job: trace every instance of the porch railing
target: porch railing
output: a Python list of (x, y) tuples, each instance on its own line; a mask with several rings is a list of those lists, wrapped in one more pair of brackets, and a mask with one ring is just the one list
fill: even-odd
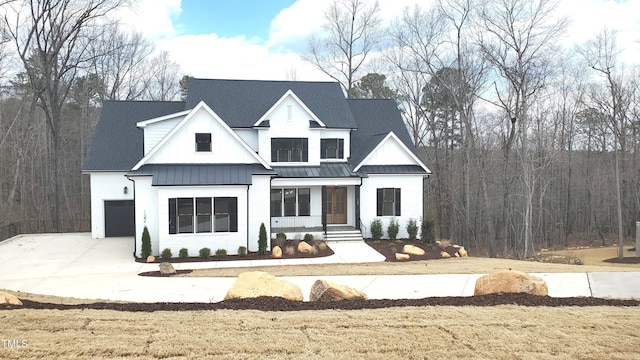
[(363, 238), (368, 238), (367, 228), (362, 221), (362, 219), (358, 219), (360, 227), (360, 231)]
[(320, 215), (316, 216), (306, 216), (284, 217), (271, 218), (271, 224), (272, 232), (276, 233), (279, 232), (302, 232), (314, 230), (322, 228), (322, 220)]

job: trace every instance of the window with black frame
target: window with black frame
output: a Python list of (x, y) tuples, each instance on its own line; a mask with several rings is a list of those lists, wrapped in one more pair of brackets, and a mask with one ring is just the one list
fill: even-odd
[(271, 162), (308, 162), (308, 138), (271, 138)]

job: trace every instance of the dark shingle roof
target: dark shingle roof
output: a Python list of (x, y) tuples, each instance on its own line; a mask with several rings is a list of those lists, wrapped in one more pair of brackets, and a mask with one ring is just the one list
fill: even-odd
[(252, 175), (273, 175), (274, 171), (266, 169), (260, 164), (147, 164), (140, 167), (138, 170), (130, 172), (128, 175), (153, 175), (152, 186), (201, 185), (248, 185), (252, 184)]
[(288, 90), (292, 90), (297, 97), (328, 127), (337, 128), (356, 128), (356, 123), (352, 116), (339, 83), (335, 82), (268, 81), (247, 80), (194, 79), (189, 81), (186, 109), (194, 108), (200, 101), (205, 101), (231, 128), (245, 128), (252, 127)]
[(83, 163), (83, 171), (129, 171), (143, 156), (143, 131), (136, 128), (136, 123), (145, 120), (182, 111), (186, 108), (184, 102), (140, 101), (105, 101), (89, 148)]
[(391, 130), (409, 149), (415, 153), (415, 149), (400, 112), (394, 100), (390, 99), (348, 99), (347, 102), (358, 125), (356, 130), (351, 132), (351, 153), (350, 162), (354, 167), (361, 162), (379, 143)]

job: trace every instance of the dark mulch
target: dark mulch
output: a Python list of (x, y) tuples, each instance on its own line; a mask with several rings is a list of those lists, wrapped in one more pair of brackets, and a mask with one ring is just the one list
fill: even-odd
[(161, 277), (170, 277), (174, 275), (188, 274), (192, 272), (194, 270), (188, 269), (184, 269), (186, 270), (176, 270), (176, 274), (161, 274), (160, 271), (154, 271), (144, 272), (137, 274), (140, 276)]
[(617, 257), (604, 260), (601, 261), (609, 263), (628, 264), (640, 264), (640, 258), (633, 256), (635, 257), (629, 257), (617, 258)]
[(435, 297), (419, 299), (379, 300), (349, 300), (333, 302), (308, 302), (292, 301), (281, 298), (271, 297), (262, 297), (250, 299), (229, 300), (215, 303), (102, 303), (67, 305), (35, 302), (23, 299), (23, 307), (0, 305), (0, 310), (21, 309), (44, 309), (65, 310), (82, 309), (109, 310), (133, 312), (178, 311), (213, 310), (245, 310), (278, 311), (333, 310), (353, 310), (387, 308), (413, 306), (486, 306), (509, 305), (558, 307), (563, 306), (618, 306), (631, 307), (640, 306), (640, 300), (622, 300), (582, 297), (560, 298), (523, 294), (495, 294), (482, 296), (464, 297)]
[(443, 251), (447, 252), (451, 257), (455, 257), (459, 249), (452, 246), (448, 246), (443, 249), (434, 244), (426, 244), (416, 240), (401, 239), (393, 240), (376, 240), (366, 239), (366, 243), (384, 256), (388, 262), (398, 262), (395, 255), (397, 253), (402, 253), (404, 245), (413, 245), (425, 250), (425, 254), (421, 256), (411, 255), (410, 260), (408, 261), (442, 259), (441, 252)]
[[(205, 259), (195, 256), (184, 258), (179, 258), (177, 257), (166, 260), (156, 257), (154, 263), (168, 262), (173, 263), (203, 262), (212, 261), (225, 261), (248, 260), (262, 260), (271, 259), (271, 254), (261, 255), (256, 252), (250, 252), (243, 256), (235, 255), (229, 255), (222, 257), (215, 257), (215, 249), (211, 249), (213, 255)], [(292, 255), (288, 255), (285, 250), (288, 246), (297, 250), (298, 243), (303, 240), (286, 240), (283, 250), (282, 259), (293, 258), (312, 258), (329, 256), (335, 253), (328, 247), (321, 248), (317, 247), (318, 252), (314, 254), (308, 253), (297, 253), (297, 251)], [(136, 258), (135, 262), (146, 263), (146, 258)]]

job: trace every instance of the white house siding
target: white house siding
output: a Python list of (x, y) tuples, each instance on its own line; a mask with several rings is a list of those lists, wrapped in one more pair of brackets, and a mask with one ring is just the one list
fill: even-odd
[[(115, 200), (133, 200), (134, 193), (133, 188), (133, 184), (124, 176), (125, 172), (90, 172), (91, 194), (91, 232), (93, 238), (105, 238), (104, 202)], [(128, 193), (124, 194), (124, 187), (127, 187)]]
[[(320, 129), (310, 129), (309, 121), (312, 117), (293, 97), (288, 96), (275, 108), (266, 116), (270, 123), (270, 127), (265, 129), (260, 129), (258, 133), (259, 139), (259, 155), (272, 165), (304, 165), (308, 166), (319, 165), (320, 161)], [(308, 162), (304, 163), (271, 163), (271, 138), (308, 138)], [(289, 110), (292, 114), (289, 118)]]
[[(157, 218), (159, 222), (158, 231), (158, 243), (160, 252), (167, 248), (171, 249), (173, 255), (177, 256), (181, 248), (187, 248), (190, 256), (198, 256), (199, 250), (205, 247), (210, 248), (212, 255), (218, 249), (225, 249), (229, 255), (237, 254), (240, 246), (247, 246), (248, 237), (247, 228), (248, 223), (247, 214), (247, 185), (239, 186), (177, 187), (157, 187), (158, 214)], [(168, 217), (168, 198), (186, 198), (209, 197), (237, 197), (238, 211), (238, 232), (223, 232), (176, 234), (169, 234)]]
[(390, 137), (380, 146), (375, 149), (367, 159), (363, 163), (364, 166), (369, 165), (401, 165), (410, 164), (412, 165), (417, 164), (415, 159), (411, 157), (395, 138)]
[[(222, 124), (211, 117), (212, 115), (203, 108), (199, 108), (195, 113), (190, 114), (191, 118), (186, 121), (171, 138), (168, 139), (150, 158), (146, 163), (165, 164), (185, 163), (200, 164), (206, 163), (211, 164), (256, 163), (258, 162), (254, 156), (234, 138), (230, 134)], [(211, 152), (196, 152), (195, 133), (211, 133)]]
[(233, 129), (236, 134), (243, 140), (247, 143), (247, 144), (253, 151), (257, 153), (259, 149), (258, 144), (258, 131), (254, 129)]
[[(258, 247), (259, 231), (261, 223), (265, 224), (268, 240), (267, 248), (270, 248), (270, 225), (269, 221), (270, 215), (270, 176), (258, 175), (252, 175), (252, 184), (249, 189), (248, 210), (249, 214), (248, 227), (248, 233), (249, 251), (258, 251)], [(247, 207), (246, 202), (241, 204), (239, 202), (238, 207)]]
[(135, 219), (136, 231), (135, 235), (136, 239), (136, 256), (141, 256), (142, 238), (142, 234), (145, 226), (147, 227), (150, 235), (152, 250), (152, 254), (157, 255), (160, 253), (159, 244), (159, 234), (158, 203), (157, 188), (151, 186), (152, 180), (152, 176), (138, 176), (132, 178), (135, 183)]
[[(366, 236), (370, 237), (371, 222), (376, 218), (381, 220), (384, 232), (384, 238), (388, 237), (386, 231), (390, 220), (394, 218), (399, 222), (399, 227), (398, 238), (407, 238), (408, 234), (406, 230), (406, 226), (409, 219), (415, 219), (418, 224), (422, 216), (423, 204), (423, 176), (406, 174), (396, 175), (377, 175), (371, 174), (368, 178), (364, 178), (360, 191), (361, 209), (361, 218), (367, 230)], [(377, 216), (377, 188), (401, 188), (401, 216), (396, 217), (392, 216)]]
[(144, 129), (144, 155), (147, 155), (151, 149), (167, 135), (185, 116), (181, 116), (179, 117), (173, 118), (158, 122), (147, 125)]

